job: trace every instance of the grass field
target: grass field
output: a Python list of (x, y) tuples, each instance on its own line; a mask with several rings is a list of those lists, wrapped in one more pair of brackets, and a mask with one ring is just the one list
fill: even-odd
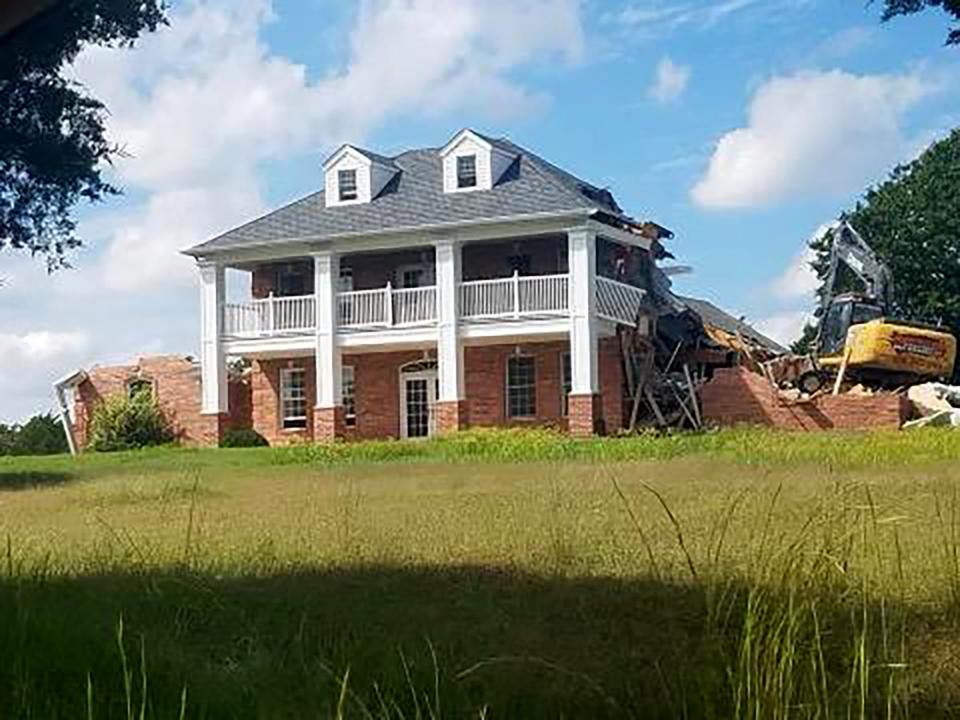
[(441, 442), (219, 451), (165, 449), (103, 456), (0, 459), (0, 718), (316, 718), (945, 717), (960, 715), (960, 436), (954, 432), (809, 436), (740, 431), (698, 436), (575, 441), (541, 433), (473, 433)]

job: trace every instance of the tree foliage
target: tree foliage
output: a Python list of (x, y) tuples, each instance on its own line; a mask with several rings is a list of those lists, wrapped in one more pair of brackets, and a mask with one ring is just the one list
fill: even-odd
[(71, 210), (81, 200), (97, 202), (118, 191), (104, 179), (102, 171), (120, 149), (107, 141), (104, 123), (106, 106), (88, 94), (83, 86), (62, 76), (62, 71), (86, 45), (131, 46), (142, 31), (152, 31), (166, 21), (164, 0), (64, 0), (4, 38), (0, 48), (0, 249), (8, 247), (44, 256), (51, 268), (64, 264), (64, 252), (80, 244)]
[[(887, 181), (869, 190), (855, 208), (842, 216), (850, 221), (892, 271), (897, 286), (892, 314), (903, 318), (960, 328), (960, 128), (931, 146), (915, 161), (896, 168)], [(812, 267), (823, 284), (828, 274), (832, 231), (810, 242), (816, 254)], [(847, 271), (838, 275), (836, 291), (862, 290), (853, 274)], [(822, 298), (827, 289), (822, 284), (817, 294)], [(809, 340), (813, 330), (805, 329), (804, 338)]]
[[(886, 22), (898, 16), (914, 14), (932, 8), (939, 8), (960, 22), (960, 0), (884, 0), (883, 19)], [(947, 44), (960, 44), (960, 27), (949, 30)]]
[(0, 456), (7, 455), (41, 455), (66, 453), (69, 449), (65, 433), (60, 420), (52, 413), (36, 415), (22, 425), (18, 424), (10, 425), (0, 424)]

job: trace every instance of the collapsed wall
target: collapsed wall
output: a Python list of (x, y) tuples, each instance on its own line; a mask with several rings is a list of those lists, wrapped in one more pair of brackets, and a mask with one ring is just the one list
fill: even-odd
[(141, 357), (131, 365), (96, 366), (84, 372), (82, 380), (75, 385), (72, 419), (74, 436), (78, 449), (87, 446), (90, 422), (97, 406), (106, 399), (118, 395), (129, 395), (132, 386), (145, 384), (172, 424), (180, 442), (190, 445), (217, 445), (224, 429), (231, 427), (251, 427), (251, 404), (250, 383), (246, 376), (229, 377), (228, 385), (230, 414), (225, 418), (201, 414), (201, 380), (199, 364), (190, 357), (175, 355)]
[(724, 426), (741, 425), (763, 426), (787, 430), (803, 430), (885, 428), (898, 429), (910, 416), (910, 402), (904, 394), (882, 393), (871, 395), (842, 394), (838, 395), (821, 395), (808, 400), (790, 401), (781, 398), (765, 378), (742, 367), (716, 369), (713, 379), (704, 385), (701, 391), (704, 421), (709, 424)]

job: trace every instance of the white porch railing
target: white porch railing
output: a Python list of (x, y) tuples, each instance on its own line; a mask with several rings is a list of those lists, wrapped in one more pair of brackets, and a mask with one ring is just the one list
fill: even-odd
[(389, 284), (381, 289), (343, 292), (338, 295), (338, 310), (339, 326), (348, 328), (385, 327), (412, 325), (436, 321), (436, 286), (396, 289)]
[[(506, 278), (463, 282), (460, 286), (460, 317), (465, 320), (550, 317), (568, 315), (570, 305), (568, 275), (514, 276)], [(383, 288), (338, 293), (337, 299), (338, 322), (340, 327), (349, 329), (384, 328), (434, 323), (437, 318), (437, 289), (433, 286), (394, 290), (389, 284)], [(228, 337), (259, 337), (275, 335), (312, 333), (316, 326), (315, 296), (271, 297), (240, 303), (224, 303), (224, 335)], [(597, 314), (606, 319), (630, 325), (635, 323), (645, 294), (644, 290), (602, 277), (597, 277)]]
[(311, 332), (316, 325), (315, 299), (313, 295), (307, 296), (279, 297), (272, 296), (243, 303), (224, 303), (224, 334), (230, 336), (251, 336), (277, 334)]
[(609, 320), (630, 325), (635, 325), (646, 292), (642, 289), (603, 277), (597, 277), (596, 281), (597, 295), (597, 314)]
[(569, 281), (567, 275), (551, 275), (522, 277), (515, 273), (512, 277), (463, 282), (460, 287), (461, 317), (469, 319), (517, 317), (528, 315), (567, 314), (569, 307)]

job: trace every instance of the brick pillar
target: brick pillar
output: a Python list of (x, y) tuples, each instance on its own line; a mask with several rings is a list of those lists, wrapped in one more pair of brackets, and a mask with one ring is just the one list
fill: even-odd
[(454, 432), (466, 429), (468, 427), (467, 404), (463, 399), (459, 401), (440, 401), (436, 403), (437, 423), (437, 430), (440, 435), (448, 434)]
[(196, 437), (193, 443), (200, 446), (214, 447), (218, 447), (229, 424), (230, 418), (229, 414), (201, 414), (198, 421)]
[(571, 435), (581, 437), (587, 437), (598, 433), (602, 424), (602, 397), (598, 394), (569, 394), (568, 399), (568, 427)]
[(344, 408), (340, 406), (329, 408), (315, 408), (313, 413), (314, 429), (314, 440), (319, 443), (330, 442), (343, 438), (345, 434)]

